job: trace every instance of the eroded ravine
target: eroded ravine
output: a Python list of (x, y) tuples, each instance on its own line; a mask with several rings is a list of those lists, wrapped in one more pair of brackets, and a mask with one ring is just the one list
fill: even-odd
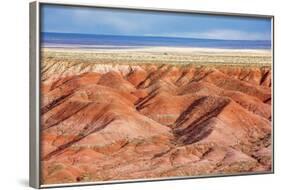
[[(45, 76), (42, 86), (44, 90), (41, 109), (42, 117), (42, 152), (43, 182), (48, 183), (111, 180), (142, 178), (156, 178), (170, 176), (200, 175), (260, 171), (267, 171), (271, 169), (271, 101), (271, 72), (269, 67), (246, 69), (237, 66), (225, 67), (208, 67), (153, 65), (146, 65), (133, 67), (130, 65), (114, 66), (111, 71), (108, 65), (104, 68), (78, 64), (77, 73), (74, 64), (69, 67), (72, 71), (67, 74), (54, 74), (50, 77)], [(43, 72), (51, 73), (54, 63), (50, 63)]]

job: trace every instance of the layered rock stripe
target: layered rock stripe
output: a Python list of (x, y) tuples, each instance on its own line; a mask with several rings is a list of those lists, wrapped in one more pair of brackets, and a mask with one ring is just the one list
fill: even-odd
[(41, 91), (42, 95), (41, 110), (41, 148), (42, 184), (107, 181), (134, 179), (145, 179), (188, 176), (248, 173), (255, 172), (271, 172), (272, 150), (271, 137), (272, 133), (271, 76), (271, 65), (252, 65), (244, 66), (232, 64), (210, 65), (182, 64), (157, 64), (152, 61), (147, 64), (133, 64), (129, 63), (117, 64), (91, 62), (77, 59), (69, 59), (46, 56), (42, 60), (42, 67), (41, 72), (42, 78)]

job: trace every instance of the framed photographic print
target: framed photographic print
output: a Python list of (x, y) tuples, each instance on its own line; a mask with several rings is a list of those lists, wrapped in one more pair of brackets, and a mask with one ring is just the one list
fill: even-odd
[(273, 16), (161, 9), (157, 8), (117, 7), (110, 6), (56, 3), (36, 1), (30, 4), (30, 185), (34, 188), (160, 180), (273, 173), (273, 112), (273, 65), (274, 59)]

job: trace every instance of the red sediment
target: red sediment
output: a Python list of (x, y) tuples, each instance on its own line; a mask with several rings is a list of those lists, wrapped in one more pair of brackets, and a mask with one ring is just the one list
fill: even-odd
[(271, 72), (270, 68), (219, 67), (215, 68), (187, 66), (183, 67), (164, 65), (150, 65), (131, 68), (129, 72), (123, 75), (113, 70), (106, 73), (97, 73), (91, 72), (68, 76), (46, 81), (42, 83), (41, 124), (41, 148), (42, 182), (46, 184), (128, 179), (169, 177), (195, 175), (226, 174), (244, 172), (271, 171)]

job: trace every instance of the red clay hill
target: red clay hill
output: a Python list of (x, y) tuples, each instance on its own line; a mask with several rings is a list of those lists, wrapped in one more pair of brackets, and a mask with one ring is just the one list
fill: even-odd
[(235, 174), (247, 172), (266, 172), (271, 170), (271, 130), (271, 70), (267, 67), (256, 68), (252, 67), (247, 68), (236, 66), (206, 67), (159, 65), (134, 66), (124, 66), (119, 70), (111, 70), (104, 72), (94, 71), (75, 74), (62, 75), (46, 79), (42, 85), (43, 97), (41, 107), (42, 118), (41, 137), (42, 184), (111, 180), (157, 178), (165, 177), (228, 174)]

